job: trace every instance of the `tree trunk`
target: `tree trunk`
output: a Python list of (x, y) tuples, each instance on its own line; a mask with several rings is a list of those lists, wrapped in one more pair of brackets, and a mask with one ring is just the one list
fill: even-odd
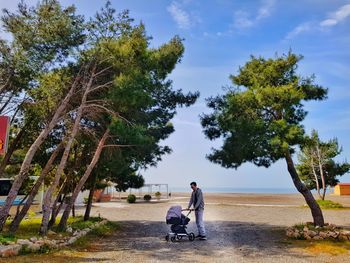
[(90, 77), (87, 85), (84, 92), (81, 103), (78, 109), (77, 113), (71, 133), (69, 135), (62, 158), (55, 174), (54, 180), (46, 192), (43, 203), (43, 211), (42, 220), (39, 232), (42, 235), (47, 235), (49, 219), (52, 211), (52, 204), (53, 206), (52, 198), (53, 194), (57, 187), (62, 174), (66, 165), (73, 142), (79, 129), (84, 107), (86, 102), (88, 93), (93, 82), (94, 76), (94, 70)]
[(323, 167), (321, 161), (322, 163), (321, 156), (319, 146), (319, 145), (316, 146), (317, 148), (318, 162), (320, 173), (322, 183), (323, 193), (321, 197), (322, 201), (323, 200), (325, 199), (325, 195), (326, 191), (325, 192), (326, 187), (325, 183), (325, 179), (323, 171)]
[(311, 165), (313, 173), (315, 178), (316, 188), (319, 198), (322, 198), (320, 191), (320, 187), (318, 179), (318, 176), (316, 172), (314, 167), (313, 158), (311, 157), (312, 158), (311, 161)]
[(73, 202), (72, 209), (72, 215), (74, 219), (75, 216), (75, 205)]
[(61, 231), (65, 230), (70, 212), (71, 209), (78, 195), (86, 181), (89, 177), (93, 169), (98, 161), (104, 145), (109, 135), (109, 129), (107, 129), (99, 142), (93, 157), (91, 161), (84, 174), (79, 181), (74, 190), (71, 198), (69, 202), (68, 202), (63, 214), (58, 227)]
[(58, 205), (57, 209), (55, 206), (52, 212), (51, 218), (49, 222), (49, 229), (53, 227), (52, 226), (56, 223), (56, 219), (63, 206), (63, 205), (65, 201), (66, 195), (65, 193), (61, 201), (62, 202)]
[(327, 190), (326, 187), (323, 189), (322, 198), (322, 200), (325, 200), (326, 190)]
[(84, 216), (84, 221), (85, 221), (89, 220), (90, 216), (91, 209), (92, 207), (93, 195), (95, 190), (97, 178), (97, 174), (96, 173), (93, 175), (92, 182), (92, 186), (90, 190), (87, 204)]
[(3, 159), (0, 164), (0, 177), (2, 177), (4, 171), (13, 153), (16, 149), (19, 142), (22, 138), (25, 133), (25, 127), (23, 127), (11, 144)]
[(61, 208), (61, 206), (60, 204), (58, 208), (57, 206), (58, 202), (64, 190), (66, 184), (67, 178), (66, 178), (63, 183), (62, 183), (59, 191), (52, 206), (51, 218), (48, 224), (48, 228), (52, 227), (55, 224), (56, 218)]
[(17, 231), (20, 224), (23, 219), (27, 213), (29, 209), (45, 178), (51, 169), (52, 165), (59, 153), (62, 149), (64, 143), (60, 143), (60, 144), (54, 151), (51, 155), (50, 158), (46, 164), (39, 177), (31, 190), (27, 200), (25, 204), (18, 215), (15, 217), (11, 223), (10, 228), (10, 233), (14, 234)]
[(322, 212), (322, 211), (313, 196), (311, 192), (302, 182), (299, 177), (294, 165), (294, 163), (292, 159), (289, 150), (286, 154), (285, 159), (287, 163), (288, 170), (290, 174), (294, 184), (298, 191), (303, 195), (305, 200), (309, 207), (310, 207), (315, 227), (316, 226), (324, 226), (324, 218)]
[(49, 124), (44, 128), (34, 142), (30, 147), (26, 154), (21, 166), (20, 172), (16, 177), (13, 183), (5, 202), (0, 211), (0, 230), (1, 232), (8, 216), (9, 212), (21, 186), (23, 182), (26, 178), (28, 174), (32, 160), (35, 154), (47, 137), (52, 130), (56, 125), (59, 119), (62, 115), (66, 109), (69, 101), (74, 92), (76, 83), (78, 79), (74, 82), (66, 96), (63, 100), (60, 105), (57, 109)]
[(7, 100), (0, 109), (0, 114), (5, 110), (7, 106), (10, 102), (12, 99), (14, 95), (13, 93), (11, 96), (9, 96)]

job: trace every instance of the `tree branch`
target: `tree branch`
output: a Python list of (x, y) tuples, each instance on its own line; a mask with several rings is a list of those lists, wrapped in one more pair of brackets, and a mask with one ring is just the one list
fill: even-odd
[(102, 85), (100, 85), (96, 87), (95, 87), (88, 91), (88, 93), (93, 92), (98, 89), (106, 87), (109, 85), (113, 84), (114, 82), (115, 81), (110, 81)]
[(103, 147), (136, 147), (139, 145), (121, 145), (112, 144), (108, 145), (104, 145)]
[(112, 68), (112, 66), (110, 66), (98, 72), (93, 74), (94, 79), (95, 78), (103, 73), (108, 70)]

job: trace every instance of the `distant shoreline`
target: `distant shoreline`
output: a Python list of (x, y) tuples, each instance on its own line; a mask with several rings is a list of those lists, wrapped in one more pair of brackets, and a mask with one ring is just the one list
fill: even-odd
[[(294, 188), (241, 188), (219, 187), (202, 187), (203, 192), (210, 193), (214, 193), (218, 194), (222, 193), (231, 194), (295, 194), (299, 192)], [(169, 192), (173, 192), (184, 193), (191, 192), (191, 188), (179, 187), (169, 187)]]

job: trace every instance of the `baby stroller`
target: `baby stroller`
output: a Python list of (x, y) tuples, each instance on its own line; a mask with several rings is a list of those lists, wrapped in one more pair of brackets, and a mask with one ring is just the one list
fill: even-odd
[(195, 237), (194, 233), (187, 233), (186, 229), (186, 225), (189, 223), (190, 219), (188, 216), (191, 212), (191, 209), (185, 217), (185, 215), (181, 213), (182, 209), (181, 206), (171, 206), (167, 213), (166, 219), (166, 223), (171, 225), (171, 232), (168, 233), (165, 238), (167, 242), (169, 239), (173, 242), (177, 241), (175, 240), (180, 240), (184, 237), (188, 237), (190, 241), (194, 241)]

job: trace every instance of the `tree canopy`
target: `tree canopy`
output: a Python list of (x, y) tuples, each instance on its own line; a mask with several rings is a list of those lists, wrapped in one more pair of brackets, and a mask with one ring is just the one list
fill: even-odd
[(303, 106), (304, 102), (312, 100), (324, 100), (327, 95), (327, 89), (314, 83), (314, 76), (302, 77), (297, 74), (297, 65), (303, 57), (289, 52), (288, 54), (268, 59), (252, 56), (244, 66), (240, 68), (238, 74), (229, 76), (234, 86), (228, 88), (226, 94), (207, 99), (208, 108), (212, 109), (212, 113), (201, 115), (201, 121), (206, 137), (211, 140), (222, 139), (223, 143), (219, 149), (215, 149), (207, 156), (209, 160), (226, 168), (237, 168), (247, 161), (259, 166), (268, 167), (279, 159), (286, 159), (288, 170), (298, 191), (302, 194), (310, 207), (314, 218), (315, 225), (323, 225), (324, 221), (322, 213), (309, 189), (300, 181), (291, 156), (295, 151), (296, 146), (302, 145), (305, 140), (305, 132), (302, 122), (307, 114)]
[(292, 53), (273, 59), (268, 59), (252, 56), (249, 62), (239, 69), (239, 74), (229, 76), (234, 86), (229, 88), (226, 94), (207, 99), (207, 106), (212, 109), (214, 113), (202, 115), (201, 121), (206, 137), (212, 140), (223, 138), (223, 146), (219, 149), (214, 149), (207, 159), (228, 168), (236, 168), (245, 162), (251, 162), (256, 165), (268, 167), (274, 162), (285, 157), (286, 151), (293, 151), (293, 146), (302, 144), (304, 140), (304, 129), (302, 123), (307, 113), (303, 107), (304, 101), (325, 99), (328, 90), (314, 83), (314, 77), (299, 77), (296, 72), (298, 62), (303, 58)]
[[(301, 147), (301, 151), (298, 155), (299, 164), (296, 167), (301, 178), (309, 189), (316, 189), (321, 199), (324, 200), (327, 188), (330, 186), (332, 187), (339, 183), (339, 177), (350, 171), (350, 164), (346, 161), (342, 163), (336, 161), (336, 157), (341, 154), (342, 150), (338, 143), (338, 140), (335, 138), (325, 142), (321, 141), (317, 132), (318, 131), (313, 130), (310, 136), (306, 136), (304, 144)], [(323, 193), (319, 192), (322, 188)]]
[[(12, 127), (20, 130), (13, 136), (12, 149), (3, 159), (1, 167), (8, 166), (20, 147), (24, 145), (20, 161), (11, 175), (16, 175), (11, 190), (0, 212), (0, 229), (3, 226), (16, 194), (33, 169), (39, 178), (32, 188), (27, 202), (11, 224), (11, 232), (15, 231), (24, 216), (41, 184), (45, 182), (46, 188), (43, 206), (43, 217), (40, 232), (46, 235), (49, 225), (49, 216), (53, 223), (60, 208), (57, 201), (61, 193), (71, 194), (60, 223), (60, 227), (64, 228), (71, 209), (79, 192), (90, 187), (92, 191), (97, 181), (108, 180), (118, 183), (121, 191), (128, 187), (139, 187), (145, 182), (137, 170), (158, 164), (163, 155), (171, 152), (170, 147), (160, 143), (175, 132), (170, 120), (175, 116), (177, 107), (187, 107), (194, 104), (199, 95), (198, 91), (185, 94), (182, 90), (174, 90), (169, 75), (180, 62), (184, 52), (183, 40), (177, 35), (159, 47), (150, 47), (151, 39), (142, 23), (136, 24), (127, 11), (116, 12), (109, 2), (88, 21), (83, 16), (77, 15), (74, 6), (62, 7), (57, 0), (40, 1), (36, 7), (29, 7), (21, 2), (16, 13), (5, 10), (2, 18), (5, 30), (13, 36), (13, 40), (9, 42), (3, 41), (0, 56), (1, 92), (8, 96), (2, 108), (9, 110), (11, 102), (15, 110), (16, 128), (13, 121)], [(14, 58), (23, 55), (23, 64), (19, 65), (4, 58)], [(7, 62), (11, 65), (15, 71), (5, 71)], [(12, 99), (20, 96), (26, 98), (21, 101)], [(14, 73), (18, 74), (20, 85), (14, 81), (18, 78)], [(93, 180), (87, 180), (93, 175)]]

